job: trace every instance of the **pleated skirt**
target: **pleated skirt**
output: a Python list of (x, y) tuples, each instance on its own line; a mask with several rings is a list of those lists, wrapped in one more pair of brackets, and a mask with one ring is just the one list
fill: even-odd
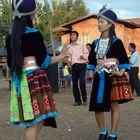
[(25, 127), (34, 125), (41, 121), (43, 121), (45, 126), (57, 127), (56, 126), (56, 125), (55, 117), (60, 115), (59, 114), (56, 109), (56, 105), (51, 90), (51, 86), (50, 84), (46, 73), (45, 70), (41, 69), (36, 69), (35, 71), (29, 72), (25, 70), (23, 70), (22, 78), (20, 82), (20, 85), (16, 85), (14, 80), (12, 83), (11, 98), (11, 123), (15, 125), (18, 125), (22, 127)]

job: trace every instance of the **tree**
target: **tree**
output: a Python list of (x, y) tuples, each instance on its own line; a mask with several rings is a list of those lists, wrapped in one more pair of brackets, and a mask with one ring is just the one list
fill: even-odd
[[(39, 0), (37, 0), (36, 4), (37, 6), (37, 12), (35, 15), (35, 26), (40, 30), (43, 35), (45, 39), (45, 44), (47, 44), (51, 42), (50, 35), (49, 24), (48, 14), (51, 14), (52, 18), (51, 24), (52, 28), (66, 23), (81, 17), (87, 15), (89, 12), (85, 5), (83, 0), (66, 0), (65, 2), (61, 0), (52, 0), (52, 4), (49, 5), (49, 9), (46, 13), (46, 7), (40, 3), (39, 4)], [(2, 44), (2, 37), (8, 33), (10, 29), (11, 25), (11, 21), (12, 15), (11, 16), (12, 11), (11, 4), (8, 2), (11, 0), (3, 0), (1, 1), (0, 2), (0, 49), (3, 48), (1, 44)], [(54, 39), (59, 39), (60, 37), (60, 35), (59, 34), (55, 34), (53, 35)], [(50, 8), (51, 7), (53, 8)]]
[(75, 0), (74, 3), (72, 10), (73, 10), (72, 13), (73, 13), (73, 17), (74, 19), (82, 17), (88, 14), (89, 12), (89, 10), (87, 9), (85, 4), (83, 0)]
[(76, 19), (86, 15), (90, 12), (89, 11), (86, 7), (86, 5), (85, 5), (83, 0), (66, 0), (66, 2), (61, 2), (60, 0), (57, 10), (55, 9), (56, 12), (55, 13), (53, 16), (53, 27), (55, 27), (59, 25), (63, 24), (67, 22), (69, 22)]
[[(50, 42), (51, 42), (51, 46), (52, 46), (52, 52), (53, 52), (53, 56), (57, 55), (55, 54), (55, 47), (53, 42), (53, 33), (52, 33), (52, 19), (53, 19), (53, 13), (52, 13), (53, 11), (51, 11), (50, 5), (49, 5), (48, 0), (44, 0), (45, 1), (46, 12), (47, 12), (48, 28), (49, 28), (49, 33), (50, 33)], [(57, 6), (57, 5), (54, 5), (55, 4), (53, 0), (53, 4), (54, 6), (53, 7), (55, 8), (55, 6)], [(53, 10), (55, 10), (54, 8)], [(58, 1), (55, 1), (58, 2)], [(56, 3), (57, 4), (57, 3)]]
[(11, 26), (11, 21), (12, 15), (11, 14), (12, 12), (11, 5), (8, 0), (3, 0), (5, 1), (0, 1), (0, 50), (4, 48), (5, 47), (3, 43), (3, 36), (5, 36), (9, 33)]
[(53, 7), (52, 11), (53, 9), (53, 14), (55, 14), (58, 9), (59, 6), (59, 2), (61, 1), (57, 0), (53, 0), (52, 5), (53, 3), (52, 7)]

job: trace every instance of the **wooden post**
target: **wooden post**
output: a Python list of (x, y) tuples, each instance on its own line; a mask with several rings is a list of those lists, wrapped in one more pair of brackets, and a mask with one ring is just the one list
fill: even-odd
[(52, 12), (49, 5), (48, 0), (44, 0), (45, 2), (47, 15), (48, 22), (49, 26), (50, 36), (52, 49), (53, 55), (53, 56), (57, 55), (55, 53), (55, 47), (53, 41), (52, 27)]

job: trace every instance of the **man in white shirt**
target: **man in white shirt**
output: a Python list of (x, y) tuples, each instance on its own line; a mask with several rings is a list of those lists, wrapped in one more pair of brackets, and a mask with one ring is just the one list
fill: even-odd
[(139, 54), (136, 50), (136, 45), (134, 43), (130, 43), (129, 46), (129, 50), (131, 53), (130, 57), (129, 58), (129, 62), (131, 67), (130, 72), (130, 76), (129, 74), (130, 78), (130, 82), (132, 89), (133, 92), (135, 90), (137, 94), (137, 96), (140, 96), (140, 83), (138, 75), (139, 72), (140, 60)]
[[(76, 31), (71, 31), (70, 36), (70, 40), (71, 42), (68, 47), (69, 47), (67, 55), (67, 62), (70, 66), (71, 64), (72, 71), (72, 75), (73, 89), (73, 93), (75, 101), (74, 106), (78, 106), (82, 104), (85, 105), (87, 104), (87, 95), (85, 81), (85, 74), (88, 61), (88, 57), (89, 53), (86, 47), (82, 42), (78, 41), (79, 33)], [(81, 99), (82, 96), (82, 101)], [(83, 104), (82, 102), (83, 100)]]

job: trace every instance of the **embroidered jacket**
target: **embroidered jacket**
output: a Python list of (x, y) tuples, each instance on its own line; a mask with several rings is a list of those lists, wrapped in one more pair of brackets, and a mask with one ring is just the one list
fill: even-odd
[[(127, 55), (123, 44), (121, 40), (120, 39), (115, 37), (114, 39), (113, 37), (112, 44), (109, 49), (106, 55), (106, 58), (114, 58), (118, 59), (119, 63), (119, 64), (118, 68), (120, 69), (124, 68), (125, 69), (130, 69), (129, 61)], [(96, 39), (92, 44), (92, 46), (91, 51), (89, 55), (89, 59), (88, 70), (93, 70), (93, 72), (96, 68), (97, 62), (95, 49), (97, 44), (98, 44), (99, 40), (100, 39)]]

